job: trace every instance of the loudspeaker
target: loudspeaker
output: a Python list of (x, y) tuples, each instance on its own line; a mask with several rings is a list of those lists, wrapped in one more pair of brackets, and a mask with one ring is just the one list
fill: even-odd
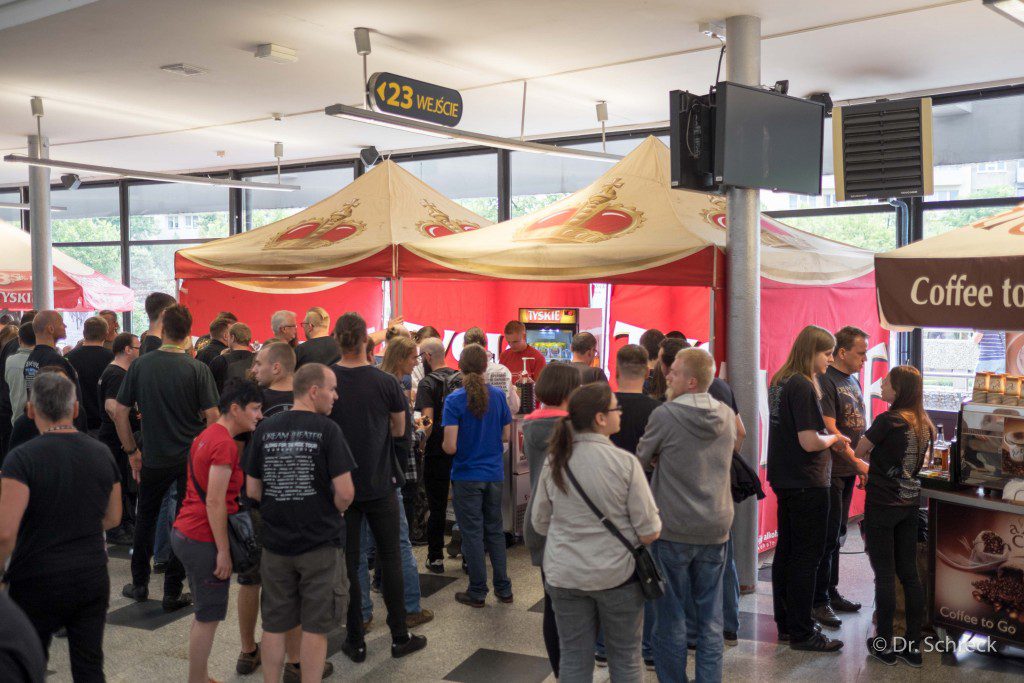
[(368, 169), (379, 161), (381, 157), (376, 147), (374, 146), (361, 148), (359, 155), (362, 162)]
[(833, 108), (833, 141), (836, 200), (841, 201), (864, 199), (885, 199), (929, 195), (933, 193), (932, 104), (930, 97), (912, 100), (880, 102)]
[(723, 188), (715, 183), (714, 169), (715, 121), (713, 95), (698, 96), (686, 91), (670, 91), (670, 133), (671, 187), (679, 189), (721, 193)]

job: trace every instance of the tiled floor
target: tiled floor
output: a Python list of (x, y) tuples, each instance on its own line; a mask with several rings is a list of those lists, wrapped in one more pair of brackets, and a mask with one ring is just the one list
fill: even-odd
[[(337, 671), (331, 680), (407, 681), (453, 681), (490, 683), (555, 681), (548, 668), (541, 633), (541, 589), (539, 571), (530, 565), (526, 550), (520, 545), (510, 551), (509, 565), (515, 592), (515, 604), (503, 605), (491, 598), (484, 609), (473, 609), (454, 602), (454, 593), (464, 588), (465, 578), (457, 561), (448, 561), (448, 571), (443, 577), (425, 575), (423, 605), (436, 613), (435, 621), (416, 630), (431, 639), (426, 650), (401, 660), (391, 660), (380, 595), (373, 594), (378, 625), (368, 635), (368, 659), (363, 665), (353, 664), (338, 651), (342, 634), (332, 634), (330, 651)], [(834, 634), (848, 643), (842, 654), (825, 656), (798, 653), (776, 643), (771, 603), (770, 570), (762, 570), (756, 593), (741, 597), (740, 645), (725, 649), (725, 681), (925, 681), (932, 683), (968, 680), (972, 683), (1024, 680), (1024, 660), (973, 654), (962, 656), (957, 667), (941, 663), (939, 654), (925, 654), (925, 669), (915, 670), (905, 666), (887, 667), (867, 659), (865, 641), (872, 631), (870, 606), (873, 594), (870, 570), (857, 533), (851, 533), (842, 562), (842, 591), (866, 606), (858, 615), (843, 615), (844, 625)], [(107, 678), (113, 683), (143, 681), (184, 681), (187, 668), (187, 637), (191, 616), (183, 612), (166, 617), (159, 608), (162, 581), (153, 581), (151, 601), (137, 606), (119, 595), (121, 585), (128, 581), (129, 565), (122, 551), (110, 560), (113, 594), (105, 640)], [(228, 620), (220, 626), (211, 661), (211, 675), (218, 680), (255, 682), (263, 680), (260, 674), (240, 678), (233, 671), (239, 647), (233, 588)], [(51, 683), (70, 681), (66, 641), (55, 639), (50, 656)], [(607, 670), (596, 670), (596, 681), (608, 681)], [(425, 558), (425, 549), (416, 549), (421, 563)], [(655, 681), (654, 673), (647, 673), (647, 681)]]

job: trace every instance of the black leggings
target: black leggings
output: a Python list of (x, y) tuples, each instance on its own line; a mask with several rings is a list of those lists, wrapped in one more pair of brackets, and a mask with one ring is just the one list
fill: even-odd
[[(551, 599), (545, 589), (544, 600), (543, 627), (543, 637), (549, 660), (555, 678), (558, 678), (560, 674), (560, 643), (555, 616)], [(542, 580), (546, 586), (546, 581), (542, 572)]]
[(428, 453), (424, 460), (424, 483), (429, 513), (426, 528), (426, 532), (428, 544), (428, 560), (442, 560), (444, 556), (444, 543), (450, 483), (450, 476), (452, 457), (444, 454)]
[(104, 682), (103, 637), (110, 590), (108, 571), (106, 565), (78, 570), (70, 576), (45, 577), (12, 582), (9, 589), (11, 599), (24, 611), (35, 628), (47, 657), (53, 633), (66, 627), (72, 678), (77, 683)]
[(899, 577), (904, 592), (907, 630), (905, 636), (908, 641), (919, 642), (924, 614), (924, 589), (917, 571), (916, 563), (919, 516), (917, 506), (889, 506), (868, 504), (865, 511), (864, 525), (866, 550), (875, 576), (876, 626), (878, 636), (891, 640), (893, 636), (893, 621), (895, 610), (895, 577)]

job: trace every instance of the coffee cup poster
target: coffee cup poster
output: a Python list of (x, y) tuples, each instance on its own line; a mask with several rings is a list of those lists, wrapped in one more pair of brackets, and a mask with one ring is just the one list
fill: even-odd
[(1003, 475), (1010, 478), (1024, 478), (1024, 419), (1006, 418), (1004, 422), (1004, 437), (1002, 445), (1002, 463), (1001, 467)]
[(937, 624), (1024, 644), (1024, 510), (1019, 514), (994, 511), (941, 502), (937, 511), (937, 529), (931, 530), (937, 540), (937, 556), (935, 565), (934, 620)]

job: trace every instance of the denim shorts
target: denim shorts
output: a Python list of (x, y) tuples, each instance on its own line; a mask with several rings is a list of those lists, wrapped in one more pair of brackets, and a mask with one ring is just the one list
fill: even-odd
[(217, 552), (215, 543), (199, 541), (189, 538), (176, 529), (172, 529), (171, 544), (174, 553), (183, 565), (186, 571), (194, 600), (196, 621), (201, 622), (223, 621), (226, 617), (228, 602), (230, 579), (221, 580), (214, 576)]

